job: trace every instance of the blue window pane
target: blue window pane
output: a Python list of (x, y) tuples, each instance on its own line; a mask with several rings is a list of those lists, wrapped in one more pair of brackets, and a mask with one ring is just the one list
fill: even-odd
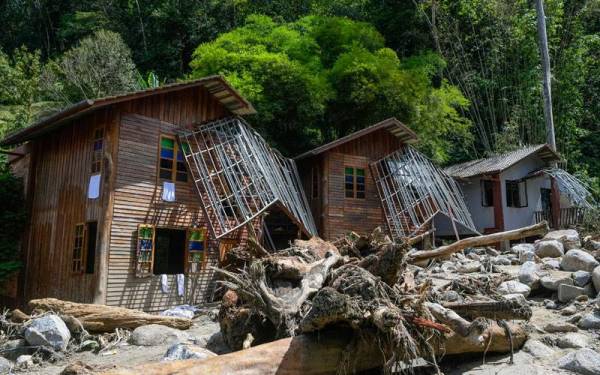
[(346, 176), (345, 179), (346, 183), (353, 183), (353, 176)]
[(100, 150), (102, 149), (103, 141), (101, 140), (99, 140), (94, 142), (94, 148), (95, 152), (96, 150)]
[(140, 242), (140, 246), (141, 250), (151, 250), (152, 248), (152, 240), (144, 239), (143, 238)]
[(164, 149), (165, 148), (161, 149), (161, 154), (160, 152), (161, 158), (168, 158), (173, 159), (174, 154), (173, 151), (174, 150)]
[(357, 176), (357, 183), (362, 184), (364, 184), (365, 178), (361, 176)]
[(178, 151), (177, 154), (177, 159), (178, 161), (182, 161), (184, 160), (183, 153), (180, 151)]
[(191, 241), (190, 244), (190, 250), (199, 251), (204, 250), (204, 243), (199, 241)]

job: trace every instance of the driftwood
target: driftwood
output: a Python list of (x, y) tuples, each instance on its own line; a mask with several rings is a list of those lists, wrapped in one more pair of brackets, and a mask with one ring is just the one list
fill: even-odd
[(543, 222), (530, 226), (508, 231), (466, 238), (455, 242), (449, 245), (440, 247), (436, 249), (430, 250), (417, 251), (409, 254), (409, 260), (412, 262), (435, 258), (444, 257), (460, 251), (466, 248), (473, 247), (479, 247), (510, 240), (515, 240), (523, 238), (542, 235), (548, 232), (548, 227), (547, 222)]
[(524, 302), (520, 302), (517, 300), (502, 300), (500, 301), (495, 301), (455, 303), (445, 303), (443, 306), (454, 311), (459, 315), (467, 319), (473, 319), (481, 317), (497, 320), (529, 320), (533, 314), (530, 306)]
[[(348, 373), (380, 367), (384, 361), (379, 345), (374, 337), (361, 340), (353, 340), (352, 334), (347, 330), (334, 330), (312, 334), (308, 334), (282, 339), (243, 350), (203, 360), (190, 360), (155, 363), (128, 369), (117, 369), (104, 373), (108, 375), (131, 375), (136, 374), (155, 375), (178, 374), (209, 374), (213, 375), (236, 374), (250, 375), (269, 374), (329, 374), (339, 373), (341, 369), (346, 369)], [(510, 352), (510, 343), (505, 330), (494, 323), (488, 330), (489, 335), (479, 344), (454, 333), (445, 336), (444, 347), (434, 348), (438, 355), (447, 355), (468, 353), (499, 352)], [(512, 342), (515, 348), (521, 347), (527, 339), (526, 331), (520, 325), (509, 325), (512, 336)], [(348, 351), (349, 345), (352, 349)]]
[(29, 302), (30, 309), (44, 311), (52, 311), (62, 315), (69, 315), (78, 319), (86, 330), (92, 332), (113, 332), (115, 328), (134, 329), (140, 326), (150, 324), (158, 324), (180, 329), (187, 329), (191, 327), (192, 323), (190, 319), (166, 316), (152, 315), (141, 311), (118, 307), (102, 305), (77, 303), (50, 298), (36, 299)]

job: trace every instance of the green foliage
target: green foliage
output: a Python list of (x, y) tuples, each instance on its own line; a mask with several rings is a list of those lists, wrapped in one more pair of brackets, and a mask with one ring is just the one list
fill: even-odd
[(194, 77), (221, 73), (254, 104), (259, 112), (254, 122), (270, 141), (287, 153), (294, 154), (367, 126), (388, 117), (394, 116), (413, 126), (423, 137), (421, 147), (437, 160), (444, 161), (449, 157), (447, 147), (450, 140), (458, 141), (462, 145), (470, 143), (469, 123), (457, 110), (469, 104), (457, 89), (445, 81), (438, 89), (432, 86), (432, 78), (444, 63), (436, 54), (428, 53), (401, 62), (395, 52), (385, 47), (384, 39), (370, 24), (337, 17), (309, 16), (292, 23), (278, 23), (268, 16), (253, 15), (248, 17), (245, 25), (222, 35), (212, 42), (199, 45), (191, 64)]
[(124, 43), (119, 35), (111, 31), (99, 30), (92, 35), (81, 40), (77, 46), (71, 49), (58, 59), (47, 63), (44, 74), (44, 88), (50, 97), (57, 101), (65, 103), (71, 103), (85, 99), (91, 99), (134, 90), (138, 88), (136, 76), (137, 72), (129, 49)]
[(17, 178), (11, 173), (5, 160), (0, 160), (0, 199), (3, 203), (0, 209), (0, 282), (7, 279), (16, 271), (20, 268), (20, 242), (26, 219), (23, 191), (23, 185), (21, 179)]

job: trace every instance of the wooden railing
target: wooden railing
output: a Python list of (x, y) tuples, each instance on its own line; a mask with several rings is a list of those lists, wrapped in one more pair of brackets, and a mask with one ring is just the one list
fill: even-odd
[(568, 208), (561, 208), (559, 214), (559, 220), (558, 225), (555, 225), (553, 218), (550, 211), (535, 211), (534, 214), (535, 223), (538, 223), (544, 220), (546, 220), (551, 228), (566, 228), (582, 224), (585, 212), (585, 208), (579, 207), (570, 207)]

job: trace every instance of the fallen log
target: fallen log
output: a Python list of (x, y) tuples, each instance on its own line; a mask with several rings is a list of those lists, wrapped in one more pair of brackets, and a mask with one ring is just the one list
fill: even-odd
[(414, 262), (423, 260), (448, 256), (469, 247), (478, 247), (485, 246), (504, 241), (513, 240), (542, 235), (548, 232), (549, 229), (546, 221), (529, 226), (508, 231), (495, 233), (462, 239), (451, 244), (431, 250), (425, 250), (413, 252), (408, 254), (409, 261)]
[(152, 315), (138, 310), (102, 305), (77, 303), (50, 298), (30, 300), (29, 304), (30, 310), (51, 311), (63, 315), (69, 315), (78, 319), (87, 331), (99, 333), (104, 332), (113, 332), (115, 328), (134, 329), (142, 325), (157, 324), (179, 329), (187, 329), (191, 327), (192, 323), (191, 319), (175, 317)]
[[(142, 373), (146, 375), (189, 374), (241, 374), (245, 375), (272, 374), (335, 374), (343, 367), (348, 373), (381, 367), (384, 361), (380, 348), (374, 338), (352, 341), (351, 331), (338, 329), (314, 334), (306, 334), (283, 339), (205, 360), (190, 360), (154, 363), (127, 369), (117, 369), (106, 372), (105, 375), (130, 375)], [(465, 337), (452, 333), (445, 336), (445, 348), (435, 349), (438, 355), (446, 355), (470, 353), (497, 352), (510, 352), (510, 342), (503, 327), (493, 324), (489, 329), (490, 334), (487, 342), (475, 343)], [(513, 343), (515, 348), (521, 347), (527, 339), (526, 331), (520, 325), (510, 325)], [(347, 347), (353, 343), (350, 353)]]
[(459, 315), (467, 319), (473, 319), (481, 317), (497, 320), (529, 320), (532, 315), (531, 307), (524, 302), (521, 303), (517, 300), (503, 300), (499, 301), (494, 301), (455, 303), (447, 303), (443, 304), (444, 307), (452, 310)]

